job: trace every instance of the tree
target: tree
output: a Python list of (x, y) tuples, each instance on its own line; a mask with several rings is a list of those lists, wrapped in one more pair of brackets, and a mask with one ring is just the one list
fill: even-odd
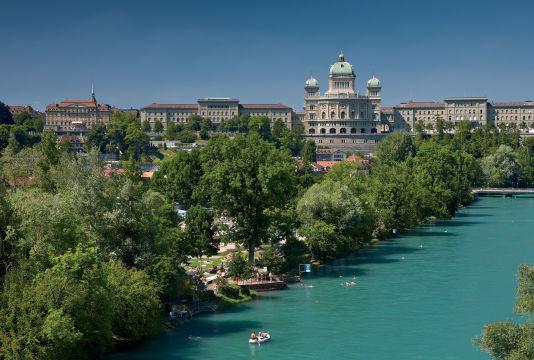
[(402, 162), (411, 156), (415, 156), (416, 150), (411, 136), (405, 132), (393, 132), (377, 145), (375, 157), (379, 161), (383, 163)]
[(314, 141), (312, 140), (305, 140), (303, 148), (302, 146), (301, 155), (303, 161), (309, 163), (315, 162), (317, 161), (316, 150), (316, 145)]
[[(534, 324), (530, 318), (526, 323), (514, 323), (509, 321), (501, 322), (496, 322), (485, 325), (482, 335), (475, 340), (482, 350), (499, 360), (528, 359), (534, 358)], [(534, 312), (534, 301), (532, 297), (532, 291), (534, 287), (534, 266), (524, 265), (518, 266), (518, 294), (515, 309), (516, 313), (530, 315)]]
[(142, 125), (142, 129), (147, 133), (151, 132), (152, 131), (151, 126), (149, 121), (145, 120)]
[(270, 141), (272, 137), (271, 133), (270, 120), (267, 116), (252, 116), (248, 124), (249, 131), (253, 133), (257, 133), (263, 140)]
[(435, 127), (436, 133), (438, 140), (443, 140), (444, 138), (445, 131), (446, 127), (445, 121), (440, 117), (438, 117), (436, 121), (436, 125)]
[(202, 152), (203, 174), (198, 192), (219, 214), (228, 216), (233, 222), (232, 236), (235, 241), (245, 244), (248, 248), (250, 264), (254, 262), (254, 252), (256, 245), (265, 240), (269, 222), (269, 218), (265, 213), (266, 209), (283, 206), (294, 196), (296, 188), (295, 165), (288, 153), (277, 150), (273, 145), (261, 140), (257, 134), (251, 134), (247, 136), (239, 135), (232, 139), (221, 137), (213, 137)]
[(97, 357), (104, 353), (111, 346), (113, 309), (105, 271), (100, 260), (98, 252), (95, 248), (84, 248), (80, 246), (60, 256), (51, 258), (52, 266), (32, 277), (29, 265), (11, 273), (5, 279), (4, 290), (1, 295), (0, 320), (3, 325), (0, 334), (0, 352), (5, 359), (87, 359)]
[(489, 155), (482, 159), (481, 164), (484, 175), (488, 186), (501, 187), (516, 187), (519, 179), (520, 167), (517, 161), (517, 155), (510, 146), (504, 145), (500, 145), (493, 155)]
[(111, 321), (113, 334), (132, 341), (136, 341), (156, 334), (160, 328), (161, 320), (161, 311), (157, 288), (155, 284), (144, 271), (135, 269), (128, 269), (120, 262), (116, 261), (112, 261), (105, 265), (107, 276), (107, 280), (110, 291), (113, 307), (113, 315)]
[[(211, 212), (199, 205), (195, 205), (188, 209), (185, 220), (185, 235), (191, 247), (191, 255), (195, 256), (201, 260), (202, 256), (212, 256), (217, 254), (219, 242), (215, 235), (215, 231), (213, 223), (213, 215)], [(202, 266), (200, 262), (200, 267)]]
[(310, 187), (298, 202), (296, 212), (302, 224), (300, 231), (306, 237), (306, 241), (315, 258), (321, 260), (332, 258), (343, 251), (356, 248), (363, 239), (359, 230), (362, 218), (362, 210), (359, 199), (354, 195), (346, 185), (329, 179), (325, 180)]
[(227, 272), (230, 277), (237, 278), (247, 279), (251, 277), (253, 273), (253, 268), (252, 264), (245, 259), (241, 254), (241, 250), (239, 247), (233, 254), (228, 263)]
[(195, 133), (190, 131), (184, 130), (185, 131), (181, 131), (177, 134), (177, 138), (180, 142), (185, 143), (193, 143), (196, 141), (197, 137)]
[(274, 274), (280, 274), (282, 271), (284, 263), (284, 258), (271, 244), (263, 249), (261, 254), (260, 261), (263, 266), (267, 267), (268, 271)]
[(178, 151), (173, 157), (165, 159), (162, 163), (159, 171), (156, 172), (151, 182), (151, 187), (165, 195), (170, 199), (175, 202), (189, 206), (194, 205), (193, 193), (197, 186), (203, 173), (199, 150), (194, 150), (190, 152), (184, 151)]
[(0, 125), (3, 124), (11, 125), (14, 124), (14, 120), (10, 110), (8, 106), (7, 106), (2, 102), (0, 100)]
[(109, 143), (109, 139), (108, 139), (106, 126), (102, 124), (98, 124), (88, 129), (84, 146), (86, 151), (90, 151), (92, 148), (96, 148), (100, 153), (104, 153)]
[(160, 120), (156, 120), (154, 124), (154, 129), (153, 129), (155, 133), (161, 133), (163, 131), (164, 127), (161, 121)]
[(17, 254), (17, 248), (20, 234), (19, 233), (19, 221), (10, 203), (6, 199), (6, 195), (1, 188), (0, 191), (0, 278), (4, 276), (7, 271), (14, 267)]
[(203, 118), (201, 116), (197, 115), (190, 115), (192, 116), (188, 117), (185, 127), (186, 130), (191, 131), (197, 131), (201, 130), (201, 123), (203, 120)]
[(147, 153), (150, 144), (150, 140), (147, 134), (141, 129), (137, 123), (132, 123), (127, 127), (125, 136), (124, 140), (127, 147), (127, 153), (130, 159), (139, 160), (142, 154)]

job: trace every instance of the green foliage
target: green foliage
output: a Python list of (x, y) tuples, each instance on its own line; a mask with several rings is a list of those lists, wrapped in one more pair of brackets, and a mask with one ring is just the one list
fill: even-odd
[(343, 252), (358, 247), (358, 227), (362, 219), (362, 210), (360, 201), (346, 185), (329, 179), (325, 180), (310, 187), (298, 202), (297, 213), (302, 224), (300, 231), (306, 238), (307, 243), (315, 258), (321, 260), (332, 258)]
[(75, 250), (67, 252), (59, 257), (52, 258), (52, 266), (34, 277), (24, 267), (10, 274), (6, 277), (1, 298), (0, 320), (3, 326), (0, 336), (0, 346), (2, 354), (6, 359), (58, 359), (85, 359), (100, 355), (111, 345), (112, 313), (111, 295), (106, 284), (106, 276), (96, 249), (79, 247)]
[(489, 155), (482, 159), (481, 164), (485, 179), (488, 186), (499, 187), (515, 187), (519, 184), (520, 166), (517, 161), (517, 155), (510, 146), (502, 145), (494, 152), (496, 153)]
[(201, 179), (197, 193), (199, 197), (206, 199), (219, 214), (223, 214), (233, 219), (232, 240), (247, 245), (249, 253), (249, 262), (253, 262), (255, 246), (266, 239), (266, 233), (269, 223), (269, 219), (265, 212), (266, 209), (284, 206), (295, 194), (296, 186), (295, 165), (289, 154), (276, 150), (274, 146), (261, 140), (255, 133), (247, 136), (239, 135), (232, 139), (221, 137), (212, 138), (201, 154), (204, 174)]
[(185, 220), (185, 234), (188, 244), (190, 244), (192, 250), (190, 255), (198, 257), (217, 255), (219, 242), (215, 236), (214, 221), (213, 214), (208, 210), (199, 205), (195, 205), (188, 209)]
[(276, 250), (272, 245), (270, 245), (264, 248), (263, 248), (260, 259), (260, 263), (264, 266), (267, 267), (268, 271), (274, 274), (280, 274), (283, 268), (284, 264), (284, 260), (283, 255)]
[(96, 148), (101, 152), (115, 153), (124, 160), (132, 159), (139, 160), (142, 155), (150, 153), (149, 138), (134, 115), (124, 112), (115, 112), (112, 116), (109, 124), (93, 127), (88, 131), (86, 145), (85, 143), (86, 150)]
[(178, 151), (173, 157), (165, 159), (162, 163), (158, 172), (156, 172), (151, 182), (151, 187), (165, 195), (170, 199), (180, 204), (184, 204), (188, 206), (193, 204), (193, 192), (198, 184), (203, 173), (201, 160), (199, 152), (195, 150), (190, 152), (182, 151)]
[(405, 161), (409, 157), (415, 156), (416, 149), (412, 137), (408, 133), (402, 132), (393, 132), (377, 145), (375, 155), (378, 161), (388, 164)]
[(253, 274), (254, 269), (252, 264), (248, 262), (245, 258), (241, 253), (239, 247), (233, 254), (228, 262), (227, 273), (230, 277), (234, 278), (249, 279)]
[(14, 124), (14, 120), (10, 111), (8, 107), (4, 103), (0, 101), (0, 125), (3, 124), (11, 125)]
[(161, 121), (160, 120), (156, 120), (154, 124), (154, 132), (159, 133), (161, 133), (163, 131), (164, 127)]
[(197, 137), (195, 133), (190, 131), (181, 131), (176, 134), (176, 137), (180, 142), (185, 143), (193, 143), (196, 141)]
[[(530, 316), (527, 322), (519, 323), (513, 323), (509, 321), (489, 323), (485, 325), (481, 336), (475, 339), (475, 343), (479, 345), (482, 350), (499, 360), (531, 359), (534, 358), (534, 324)], [(534, 302), (532, 298), (532, 290), (534, 286), (534, 266), (524, 265), (519, 265), (518, 272), (518, 295), (515, 309), (517, 313), (532, 315), (534, 308)]]
[(152, 131), (152, 129), (149, 121), (145, 120), (142, 125), (142, 127), (143, 131), (147, 132), (147, 133)]
[(144, 271), (126, 268), (121, 262), (113, 261), (107, 264), (107, 273), (110, 291), (112, 298), (113, 307), (112, 328), (113, 334), (130, 340), (135, 341), (148, 337), (157, 333), (160, 327), (162, 311), (161, 311), (157, 288), (155, 284)]
[(269, 117), (265, 116), (252, 116), (248, 124), (249, 130), (251, 133), (255, 133), (259, 135), (263, 140), (269, 141), (272, 137), (271, 130), (270, 121)]
[(19, 220), (11, 204), (6, 199), (6, 195), (2, 189), (0, 189), (0, 278), (10, 269), (14, 267), (17, 248), (20, 235), (18, 230), (19, 224)]
[(302, 148), (301, 152), (301, 156), (304, 162), (311, 163), (311, 162), (315, 162), (317, 161), (316, 150), (316, 145), (314, 141), (310, 140), (306, 140)]

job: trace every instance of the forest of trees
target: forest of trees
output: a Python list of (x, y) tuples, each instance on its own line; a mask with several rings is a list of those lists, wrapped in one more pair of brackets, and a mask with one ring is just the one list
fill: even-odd
[[(291, 274), (303, 260), (328, 261), (361, 248), (375, 238), (383, 238), (412, 228), (428, 220), (453, 216), (458, 209), (472, 200), (471, 189), (478, 186), (533, 186), (534, 142), (529, 139), (521, 140), (515, 129), (470, 128), (462, 122), (454, 134), (436, 132), (435, 136), (394, 132), (378, 145), (374, 157), (364, 164), (342, 162), (322, 177), (312, 174), (310, 164), (315, 158), (315, 147), (303, 139), (302, 128), (288, 129), (279, 121), (269, 126), (264, 118), (249, 118), (246, 131), (230, 135), (213, 135), (200, 150), (174, 152), (163, 159), (159, 170), (150, 181), (142, 181), (134, 168), (119, 174), (106, 174), (99, 152), (113, 152), (133, 166), (139, 161), (153, 157), (143, 125), (119, 112), (107, 126), (90, 130), (86, 154), (73, 154), (57, 143), (54, 133), (39, 133), (39, 141), (24, 143), (12, 140), (15, 123), (7, 124), (9, 135), (0, 161), (0, 359), (90, 359), (114, 350), (118, 343), (139, 341), (158, 332), (161, 326), (162, 302), (169, 297), (189, 258), (214, 255), (220, 242), (234, 242), (246, 249), (249, 264), (260, 264)], [(251, 269), (235, 257), (236, 275)], [(177, 203), (188, 207), (185, 219), (179, 217), (175, 209)], [(256, 260), (255, 255), (261, 245), (262, 255)], [(294, 161), (299, 154), (304, 161)]]

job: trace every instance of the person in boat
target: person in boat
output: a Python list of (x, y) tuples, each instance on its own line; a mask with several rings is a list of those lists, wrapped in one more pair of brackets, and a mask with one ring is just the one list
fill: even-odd
[(258, 336), (257, 336), (255, 331), (253, 331), (250, 336), (250, 339), (253, 340), (257, 340), (258, 338)]
[(266, 338), (268, 335), (268, 333), (266, 332), (261, 332), (260, 335), (261, 338)]

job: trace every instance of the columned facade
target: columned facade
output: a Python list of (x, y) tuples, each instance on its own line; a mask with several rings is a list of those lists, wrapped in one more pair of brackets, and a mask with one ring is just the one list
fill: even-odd
[(330, 66), (328, 81), (328, 89), (321, 95), (318, 80), (311, 76), (305, 83), (305, 98), (303, 118), (306, 136), (320, 146), (326, 146), (340, 148), (347, 148), (347, 150), (358, 150), (370, 144), (374, 144), (384, 137), (384, 133), (388, 131), (387, 127), (382, 126), (380, 114), (381, 108), (381, 84), (378, 78), (374, 77), (368, 81), (365, 95), (360, 95), (355, 86), (356, 76), (353, 66), (345, 60), (344, 54), (339, 54), (338, 61)]

